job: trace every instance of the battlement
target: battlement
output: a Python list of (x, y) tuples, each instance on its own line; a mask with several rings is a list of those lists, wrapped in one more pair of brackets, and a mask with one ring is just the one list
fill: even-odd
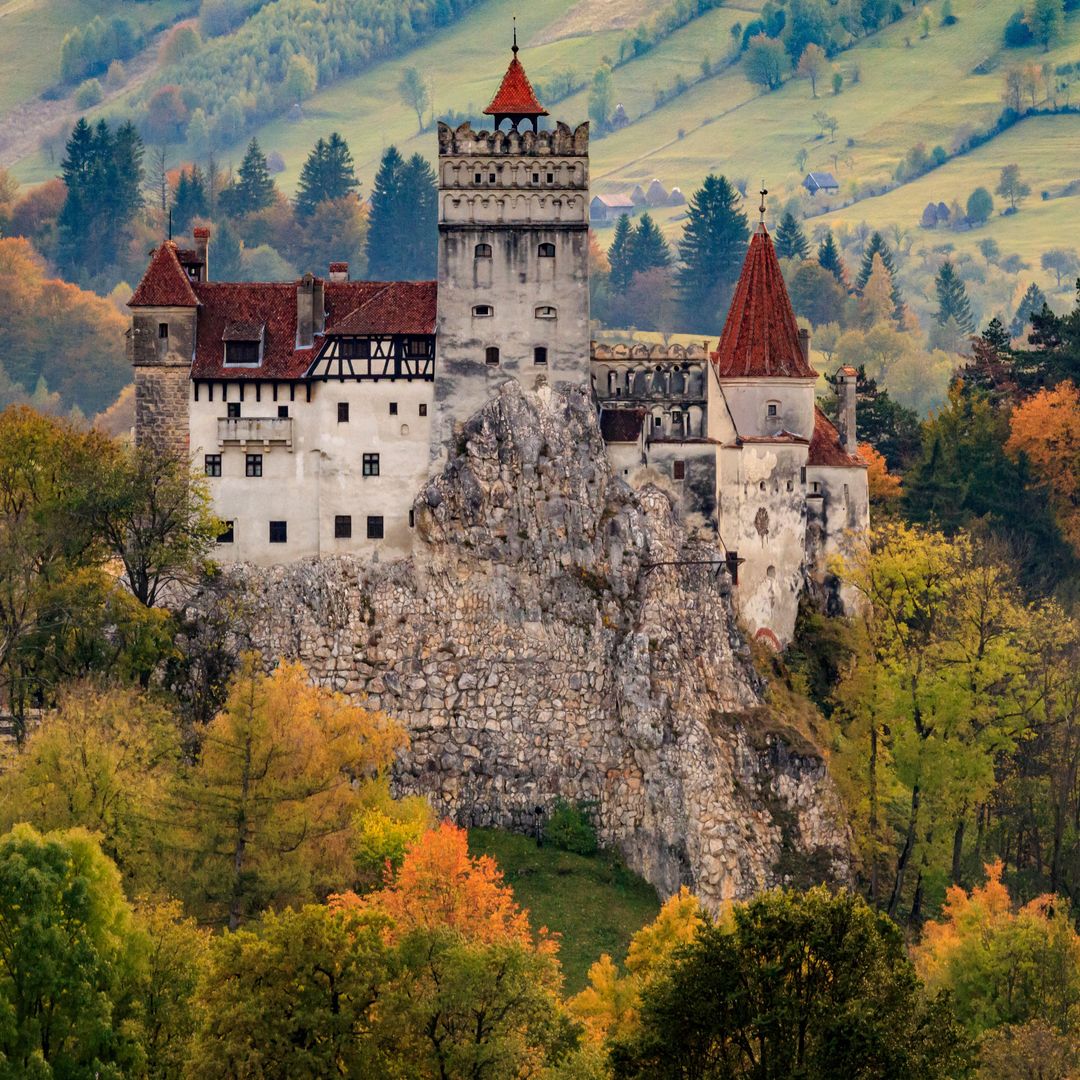
[(615, 360), (645, 360), (657, 362), (679, 363), (693, 360), (700, 361), (708, 359), (708, 342), (686, 346), (675, 343), (668, 345), (661, 344), (649, 345), (642, 343), (620, 343), (612, 345), (603, 344), (593, 341), (591, 345), (591, 360), (596, 361), (609, 362)]
[(438, 125), (439, 156), (576, 157), (588, 157), (589, 124), (586, 120), (573, 129), (559, 121), (553, 130), (532, 131), (473, 129), (468, 121), (455, 128), (441, 121)]

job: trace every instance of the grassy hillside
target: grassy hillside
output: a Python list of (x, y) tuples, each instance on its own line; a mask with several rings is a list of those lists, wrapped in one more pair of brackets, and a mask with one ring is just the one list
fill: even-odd
[(568, 994), (584, 988), (589, 967), (605, 952), (621, 962), (633, 933), (656, 916), (660, 905), (654, 888), (607, 856), (585, 857), (548, 847), (537, 848), (533, 839), (492, 829), (472, 829), (469, 835), (470, 851), (491, 855), (500, 866), (520, 905), (529, 909), (532, 926), (545, 927), (562, 935), (560, 953)]

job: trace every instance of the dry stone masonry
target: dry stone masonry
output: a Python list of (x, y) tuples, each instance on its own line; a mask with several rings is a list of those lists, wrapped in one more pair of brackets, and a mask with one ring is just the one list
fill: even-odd
[(439, 813), (463, 823), (531, 830), (558, 798), (593, 804), (600, 834), (665, 895), (686, 882), (711, 904), (748, 895), (801, 871), (844, 879), (850, 867), (838, 799), (819, 756), (768, 732), (762, 689), (735, 624), (724, 576), (716, 573), (715, 548), (686, 541), (666, 495), (655, 487), (634, 491), (611, 472), (591, 399), (584, 389), (506, 384), (465, 426), (445, 468), (415, 499), (416, 522), (422, 541), (411, 558), (381, 563), (343, 556), (268, 568), (234, 567), (234, 582), (247, 593), (251, 638), (270, 657), (300, 658), (317, 681), (394, 715), (407, 727), (411, 743), (395, 767), (396, 790), (427, 795)]

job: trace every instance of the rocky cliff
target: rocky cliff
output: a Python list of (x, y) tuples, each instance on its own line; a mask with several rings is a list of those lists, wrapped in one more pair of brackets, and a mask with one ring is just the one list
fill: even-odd
[(663, 491), (634, 491), (611, 473), (587, 392), (542, 386), (529, 392), (510, 382), (469, 422), (445, 470), (415, 500), (418, 552), (409, 560), (371, 564), (344, 557), (257, 571), (233, 570), (235, 584), (246, 591), (250, 638), (269, 656), (298, 657), (319, 681), (384, 709), (407, 725), (412, 743), (397, 765), (394, 781), (401, 792), (428, 794), (439, 812), (461, 822), (531, 829), (558, 797), (594, 804), (600, 834), (665, 895), (686, 882), (711, 904), (782, 881), (797, 867), (843, 879), (848, 873), (847, 843), (838, 800), (819, 756), (776, 733), (732, 613), (726, 574), (718, 572), (715, 548), (687, 544)]

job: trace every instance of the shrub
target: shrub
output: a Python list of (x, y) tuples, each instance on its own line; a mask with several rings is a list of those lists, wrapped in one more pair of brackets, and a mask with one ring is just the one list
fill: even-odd
[(580, 804), (572, 804), (560, 799), (555, 805), (545, 831), (545, 837), (554, 846), (560, 849), (584, 855), (594, 855), (599, 847), (596, 831), (589, 815)]
[(1003, 38), (1006, 47), (1015, 48), (1025, 47), (1034, 43), (1034, 36), (1024, 18), (1024, 11), (1020, 9), (1011, 16), (1005, 25)]
[(102, 101), (104, 96), (101, 83), (95, 78), (84, 81), (78, 88), (74, 96), (75, 105), (80, 109), (84, 110), (94, 107)]

